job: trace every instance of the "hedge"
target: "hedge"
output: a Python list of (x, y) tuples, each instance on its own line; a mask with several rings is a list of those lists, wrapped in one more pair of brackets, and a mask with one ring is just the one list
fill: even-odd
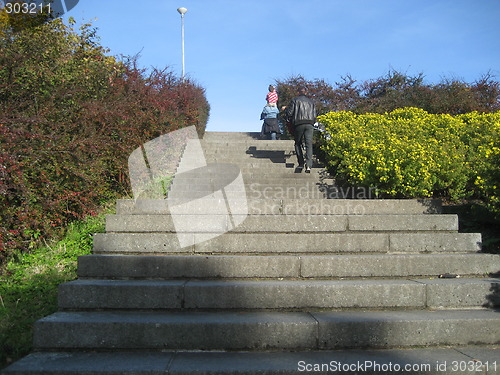
[(16, 32), (5, 28), (0, 37), (0, 261), (15, 250), (28, 251), (42, 240), (61, 236), (69, 223), (97, 213), (104, 202), (130, 193), (127, 165), (127, 159), (131, 152), (142, 144), (163, 134), (194, 124), (201, 136), (204, 132), (210, 112), (204, 89), (189, 79), (181, 79), (168, 69), (152, 69), (148, 71), (138, 68), (136, 59), (120, 60), (108, 55), (107, 50), (99, 45), (95, 30), (87, 23), (77, 30), (58, 19), (42, 25)]
[(462, 115), (431, 114), (421, 109), (409, 107), (382, 114), (371, 113), (360, 115), (347, 111), (331, 112), (319, 117), (319, 121), (324, 124), (330, 137), (330, 141), (324, 141), (322, 147), (328, 165), (339, 178), (351, 184), (369, 187), (376, 187), (381, 197), (404, 198), (427, 197), (438, 197), (455, 200), (476, 198), (484, 200), (496, 212), (500, 211), (500, 171), (500, 112), (484, 114), (474, 112)]

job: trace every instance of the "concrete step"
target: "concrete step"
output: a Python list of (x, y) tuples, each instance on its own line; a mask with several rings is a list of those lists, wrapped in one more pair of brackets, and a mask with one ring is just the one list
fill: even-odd
[(367, 280), (363, 279), (351, 280), (228, 280), (218, 281), (176, 280), (163, 281), (157, 280), (77, 280), (60, 285), (58, 297), (60, 310), (180, 310), (184, 311), (197, 310), (258, 310), (262, 309), (275, 310), (336, 309), (356, 310), (369, 308), (376, 309), (418, 309), (492, 307), (500, 306), (500, 279), (459, 279)]
[(285, 254), (289, 253), (308, 254), (363, 253), (388, 253), (455, 252), (464, 253), (481, 251), (481, 235), (474, 233), (307, 233), (233, 233), (229, 232), (224, 234), (203, 232), (195, 233), (188, 233), (189, 227), (182, 234), (185, 243), (193, 244), (181, 248), (179, 244), (178, 233), (108, 233), (94, 234), (94, 253), (101, 254), (225, 254), (239, 253), (244, 254)]
[[(296, 162), (297, 159), (294, 151), (263, 150), (253, 151), (251, 150), (241, 151), (223, 152), (223, 150), (215, 149), (211, 149), (207, 150), (204, 150), (204, 155), (207, 161), (214, 158), (215, 161), (230, 162), (235, 160), (244, 161), (248, 161), (270, 163), (275, 163)], [(197, 155), (184, 154), (184, 158), (187, 160), (191, 160), (195, 161), (199, 159)]]
[(297, 182), (302, 183), (329, 185), (334, 185), (335, 180), (326, 174), (320, 169), (312, 169), (310, 173), (306, 173), (301, 168), (273, 166), (272, 168), (266, 168), (261, 174), (257, 174), (255, 170), (246, 170), (238, 169), (238, 174), (225, 174), (223, 170), (218, 174), (195, 174), (190, 171), (187, 173), (182, 172), (174, 177), (171, 182), (172, 184), (179, 183), (195, 185), (209, 183), (214, 183), (221, 188), (225, 187), (224, 182), (227, 186), (237, 179), (240, 173), (245, 184), (259, 183), (263, 184), (267, 182), (276, 184), (284, 188)]
[(393, 348), (474, 344), (481, 345), (491, 345), (500, 343), (500, 314), (492, 310), (443, 310), (430, 311), (423, 310), (391, 311), (259, 312), (143, 312), (59, 312), (35, 322), (33, 340), (35, 350), (121, 350), (126, 349), (163, 350), (319, 350), (357, 348)]
[[(425, 199), (421, 200), (413, 199), (406, 200), (354, 199), (271, 199), (261, 192), (254, 192), (247, 199), (231, 200), (231, 212), (241, 214), (266, 214), (275, 215), (279, 214), (320, 215), (341, 215), (406, 214), (435, 214), (442, 211), (441, 201), (437, 200)], [(117, 214), (165, 214), (169, 212), (169, 204), (176, 205), (186, 203), (186, 200), (148, 200), (118, 199), (116, 207)], [(186, 213), (220, 213), (220, 206), (226, 207), (225, 199), (205, 198), (196, 202), (199, 211), (193, 212), (190, 204)], [(371, 192), (365, 192), (366, 196)]]
[(242, 153), (251, 152), (270, 151), (285, 152), (289, 153), (295, 151), (294, 141), (284, 140), (273, 141), (265, 140), (252, 141), (250, 140), (242, 140), (236, 141), (220, 140), (215, 142), (203, 140), (200, 140), (201, 147), (208, 152), (215, 150), (225, 150), (230, 152), (241, 151)]
[[(325, 215), (281, 215), (278, 220), (274, 215), (248, 215), (242, 224), (233, 229), (231, 216), (224, 214), (218, 214), (208, 215), (206, 220), (201, 220), (199, 215), (186, 215), (175, 215), (175, 221), (177, 225), (189, 226), (189, 223), (201, 223), (203, 227), (198, 226), (197, 230), (201, 230), (209, 232), (225, 231), (240, 232), (264, 232), (268, 231), (277, 232), (334, 232), (387, 231), (458, 231), (458, 217), (454, 215)], [(172, 215), (107, 215), (106, 220), (106, 232), (176, 232), (176, 227)]]
[[(230, 157), (241, 158), (249, 158), (267, 160), (275, 158), (296, 158), (296, 152), (295, 147), (292, 142), (289, 146), (281, 145), (283, 147), (274, 147), (268, 145), (262, 148), (253, 146), (241, 145), (233, 149), (229, 146), (225, 147), (221, 147), (218, 145), (205, 145), (202, 149), (205, 157), (217, 157), (226, 158)], [(188, 151), (183, 156), (187, 158), (196, 156), (194, 152)]]
[(342, 278), (366, 278), (370, 277), (381, 278), (420, 278), (425, 276), (435, 278), (447, 274), (460, 277), (475, 276), (483, 277), (500, 271), (500, 255), (476, 253), (436, 254), (380, 254), (313, 256), (285, 255), (264, 256), (236, 255), (230, 256), (220, 255), (206, 256), (176, 255), (170, 256), (96, 255), (80, 256), (78, 262), (78, 274), (79, 278), (116, 279), (149, 279), (164, 280), (194, 278), (199, 279), (243, 279), (247, 278), (300, 279), (327, 278), (335, 279)]
[[(253, 184), (267, 186), (280, 186), (285, 189), (291, 186), (305, 186), (323, 187), (332, 189), (335, 182), (335, 180), (331, 178), (323, 178), (318, 181), (312, 180), (309, 175), (305, 173), (297, 174), (294, 178), (289, 178), (285, 180), (281, 178), (271, 176), (267, 177), (262, 177), (251, 180), (243, 178), (245, 186), (250, 186)], [(187, 187), (201, 185), (205, 184), (211, 186), (218, 186), (221, 182), (216, 178), (187, 178), (181, 177), (172, 180), (171, 186), (180, 186)], [(362, 189), (355, 189), (355, 187), (344, 187), (344, 195), (350, 194), (352, 190), (355, 190), (354, 194)], [(340, 191), (341, 187), (335, 187)]]
[[(286, 167), (277, 166), (279, 167), (267, 168), (241, 168), (239, 171), (244, 181), (248, 183), (257, 182), (261, 179), (280, 178), (284, 180), (282, 185), (286, 186), (287, 179), (307, 178), (313, 182), (319, 182), (321, 177), (324, 173), (323, 168), (313, 168), (310, 173), (306, 173), (302, 168), (296, 168), (296, 166)], [(214, 179), (220, 178), (222, 181), (229, 177), (222, 174)], [(189, 170), (184, 170), (178, 169), (177, 173), (182, 173), (189, 172)], [(213, 177), (207, 175), (200, 178), (213, 179)]]
[[(276, 195), (278, 194), (285, 195), (305, 193), (310, 193), (314, 192), (317, 196), (321, 193), (326, 196), (324, 192), (328, 190), (326, 186), (316, 182), (309, 181), (305, 178), (300, 180), (292, 180), (289, 184), (285, 185), (281, 183), (271, 181), (266, 183), (260, 182), (251, 182), (239, 184), (224, 189), (224, 192), (234, 192), (243, 193), (245, 197), (249, 193), (258, 192), (263, 193), (265, 192), (269, 195)], [(221, 190), (220, 184), (216, 181), (204, 181), (194, 184), (189, 181), (184, 181), (180, 180), (170, 186), (168, 192), (170, 195), (184, 192), (193, 192), (195, 196), (205, 197)], [(369, 193), (376, 194), (373, 191)]]
[[(223, 153), (216, 150), (209, 150), (208, 152), (204, 153), (206, 162), (209, 163), (240, 163), (273, 164), (298, 163), (294, 152), (290, 151), (284, 152), (280, 151), (268, 150), (261, 151), (253, 154), (246, 152)], [(199, 160), (195, 155), (191, 156), (186, 154), (185, 160), (192, 162)], [(316, 164), (324, 165), (317, 161)]]
[(207, 140), (217, 141), (223, 139), (238, 139), (259, 140), (260, 138), (260, 132), (216, 132), (206, 131), (202, 139)]
[[(276, 149), (276, 147), (271, 148), (269, 147), (261, 149), (257, 147), (250, 146), (246, 148), (241, 146), (236, 149), (220, 147), (220, 145), (206, 145), (202, 149), (205, 157), (215, 157), (228, 158), (232, 157), (239, 158), (251, 158), (267, 160), (271, 158), (281, 158), (285, 157), (287, 158), (295, 156), (295, 148), (293, 144), (288, 147), (283, 147), (280, 149)], [(194, 155), (194, 151), (192, 154), (189, 150), (187, 153), (184, 153), (183, 157), (188, 158)]]
[[(248, 197), (248, 198), (259, 195), (265, 195), (267, 199), (326, 199), (326, 195), (319, 186), (290, 186), (286, 188), (280, 187), (266, 187), (259, 184), (250, 184), (247, 189), (243, 186), (230, 189), (232, 194), (237, 194), (238, 199), (241, 197)], [(211, 196), (215, 192), (220, 193), (213, 189), (205, 190), (200, 190), (182, 189), (172, 188), (167, 195), (168, 198), (192, 200)], [(203, 189), (204, 187), (199, 188)]]
[[(294, 141), (284, 141), (274, 142), (266, 140), (261, 140), (256, 142), (236, 143), (233, 149), (228, 141), (227, 147), (222, 147), (221, 142), (208, 142), (205, 140), (201, 140), (200, 143), (204, 152), (208, 152), (212, 151), (219, 154), (236, 154), (238, 151), (240, 154), (264, 154), (269, 153), (271, 154), (295, 152), (295, 148)], [(240, 152), (242, 149), (243, 153)]]
[[(212, 158), (217, 159), (217, 158), (229, 160), (237, 159), (238, 160), (251, 160), (269, 162), (275, 160), (286, 160), (291, 158), (295, 158), (295, 152), (291, 150), (255, 150), (251, 148), (242, 152), (239, 150), (232, 151), (228, 150), (225, 151), (219, 148), (210, 148), (203, 150), (204, 154), (207, 159)], [(189, 154), (185, 154), (184, 157), (188, 159), (192, 156)]]
[[(234, 158), (228, 157), (208, 157), (204, 160), (207, 164), (218, 163), (226, 164), (224, 163), (234, 164), (238, 166), (243, 169), (247, 168), (270, 169), (275, 169), (286, 168), (290, 169), (298, 166), (298, 161), (296, 157), (286, 158), (258, 159), (257, 158), (245, 157)], [(324, 165), (318, 162), (313, 162), (313, 168), (324, 168)], [(187, 165), (193, 165), (195, 162), (195, 160), (186, 159), (186, 163), (190, 163)]]
[[(254, 179), (275, 177), (273, 178), (290, 178), (300, 176), (308, 176), (312, 180), (316, 179), (319, 180), (320, 176), (324, 174), (325, 170), (320, 166), (314, 165), (310, 173), (307, 173), (302, 169), (297, 168), (297, 164), (272, 164), (264, 166), (261, 164), (254, 163), (253, 165), (247, 165), (240, 168), (239, 170), (245, 179), (246, 180), (250, 178), (252, 182)], [(192, 171), (188, 168), (184, 169), (179, 167), (177, 171), (178, 174)], [(225, 172), (221, 171), (218, 176), (213, 176), (216, 178), (224, 178)], [(209, 174), (206, 174), (199, 177), (208, 179), (212, 178)], [(211, 164), (215, 166), (219, 164)]]
[[(249, 165), (251, 167), (256, 168), (271, 167), (275, 166), (284, 167), (288, 163), (293, 164), (297, 164), (297, 159), (285, 158), (281, 157), (275, 158), (265, 158), (267, 159), (259, 158), (253, 158), (248, 156), (242, 157), (233, 157), (235, 158), (229, 156), (225, 157), (208, 157), (205, 159), (207, 164), (216, 163), (226, 163), (235, 164), (241, 167)], [(187, 162), (191, 163), (196, 161), (186, 158)]]
[[(305, 193), (321, 191), (326, 188), (315, 182), (304, 180), (298, 181), (291, 181), (290, 185), (286, 185), (277, 183), (270, 183), (266, 184), (258, 182), (251, 182), (240, 184), (240, 185), (224, 189), (226, 191), (246, 193), (246, 192), (259, 191), (268, 191), (272, 194), (282, 193), (282, 195), (293, 193), (297, 194), (301, 192), (307, 192)], [(198, 183), (190, 184), (189, 181), (181, 181), (173, 183), (170, 187), (169, 193), (175, 192), (176, 194), (183, 191), (190, 192), (200, 192), (204, 196), (209, 195), (221, 189), (220, 185), (216, 181), (212, 181), (201, 181)]]
[(203, 143), (214, 144), (222, 143), (233, 144), (237, 144), (244, 143), (256, 145), (267, 144), (292, 144), (295, 142), (292, 140), (287, 140), (283, 139), (275, 140), (269, 140), (260, 138), (260, 136), (253, 134), (249, 135), (239, 135), (231, 134), (227, 135), (219, 134), (208, 134), (199, 141)]
[(431, 375), (472, 374), (497, 375), (499, 370), (500, 346), (473, 346), (469, 345), (455, 348), (425, 348), (403, 349), (305, 351), (287, 352), (171, 352), (147, 351), (85, 352), (81, 353), (67, 352), (41, 352), (33, 353), (8, 368), (1, 374), (6, 375), (28, 374), (33, 375), (108, 375), (112, 374), (135, 375), (169, 374), (178, 375), (212, 374), (217, 375), (281, 375), (285, 374), (294, 375), (306, 374), (335, 373), (377, 375), (386, 374)]
[[(228, 157), (210, 157), (205, 160), (206, 164), (236, 164), (242, 169), (258, 168), (259, 169), (277, 169), (275, 170), (286, 168), (291, 169), (297, 165), (297, 160), (295, 157), (287, 159), (281, 158), (267, 159), (260, 159), (248, 157), (243, 157), (239, 156), (234, 158)], [(187, 165), (197, 165), (194, 163), (199, 163), (198, 159), (187, 158), (182, 160)], [(324, 168), (323, 164), (315, 162), (313, 166), (315, 168)]]
[[(270, 173), (263, 176), (258, 177), (242, 175), (242, 181), (231, 185), (230, 190), (239, 185), (243, 185), (248, 188), (255, 186), (254, 188), (265, 187), (270, 186), (284, 190), (296, 187), (313, 187), (317, 189), (323, 189), (326, 191), (332, 191), (336, 188), (338, 193), (343, 195), (341, 197), (348, 198), (353, 197), (354, 199), (359, 198), (356, 194), (361, 194), (368, 191), (373, 197), (364, 199), (375, 199), (376, 189), (371, 189), (350, 187), (334, 187), (335, 180), (328, 178), (323, 178), (320, 180), (315, 178), (311, 178), (311, 174), (303, 173), (285, 173), (289, 177), (284, 178), (275, 176)], [(224, 184), (227, 181), (223, 175), (221, 179), (209, 177), (204, 178), (180, 176), (172, 180), (170, 188), (179, 186), (188, 189), (199, 189), (198, 186), (207, 186), (212, 190), (228, 189), (228, 185), (235, 181), (234, 179), (230, 183)]]
[[(297, 160), (294, 144), (277, 146), (269, 145), (263, 145), (263, 147), (254, 147), (250, 145), (241, 144), (238, 146), (226, 145), (222, 145), (205, 145), (201, 147), (205, 158), (217, 158), (226, 159), (230, 158), (241, 159), (251, 158), (249, 159), (269, 161), (275, 159), (282, 159)], [(201, 155), (189, 150), (183, 154), (183, 158), (197, 160)]]

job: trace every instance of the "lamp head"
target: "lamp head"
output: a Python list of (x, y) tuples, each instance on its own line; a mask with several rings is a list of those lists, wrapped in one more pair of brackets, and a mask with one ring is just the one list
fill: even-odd
[(183, 15), (189, 10), (183, 7), (181, 7), (176, 10), (183, 16)]

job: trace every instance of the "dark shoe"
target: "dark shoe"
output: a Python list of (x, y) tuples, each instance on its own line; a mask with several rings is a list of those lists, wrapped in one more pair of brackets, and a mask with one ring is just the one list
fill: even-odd
[(305, 171), (305, 173), (311, 173), (311, 168), (308, 166), (306, 166)]

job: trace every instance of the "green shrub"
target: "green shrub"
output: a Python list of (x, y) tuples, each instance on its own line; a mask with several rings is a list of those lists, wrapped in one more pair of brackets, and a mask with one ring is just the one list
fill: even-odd
[(6, 28), (0, 35), (0, 161), (0, 262), (15, 249), (29, 250), (42, 239), (61, 235), (61, 231), (71, 222), (96, 213), (103, 202), (129, 193), (127, 159), (131, 152), (144, 143), (161, 135), (191, 125), (196, 126), (199, 134), (203, 134), (208, 118), (209, 108), (204, 89), (188, 79), (182, 79), (167, 69), (153, 69), (149, 72), (138, 68), (135, 59), (120, 61), (107, 54), (107, 50), (99, 45), (96, 32), (89, 23), (77, 30), (73, 29), (73, 22), (66, 26), (60, 19), (50, 22), (14, 33)]
[(464, 124), (463, 128), (462, 139), (468, 150), (468, 168), (471, 188), (475, 193), (475, 195), (485, 201), (488, 208), (496, 214), (498, 219), (500, 219), (500, 112), (485, 114), (480, 114), (476, 112), (457, 116)]
[(352, 184), (379, 188), (378, 192), (384, 197), (441, 197), (456, 200), (466, 198), (476, 198), (488, 200), (489, 204), (498, 206), (498, 189), (499, 183), (498, 168), (500, 113), (488, 114), (473, 113), (465, 115), (453, 116), (445, 114), (434, 115), (417, 108), (401, 108), (385, 114), (370, 114), (358, 115), (351, 112), (331, 112), (319, 117), (319, 121), (323, 123), (331, 137), (331, 141), (325, 141), (322, 148), (326, 156), (328, 164), (338, 176)]

